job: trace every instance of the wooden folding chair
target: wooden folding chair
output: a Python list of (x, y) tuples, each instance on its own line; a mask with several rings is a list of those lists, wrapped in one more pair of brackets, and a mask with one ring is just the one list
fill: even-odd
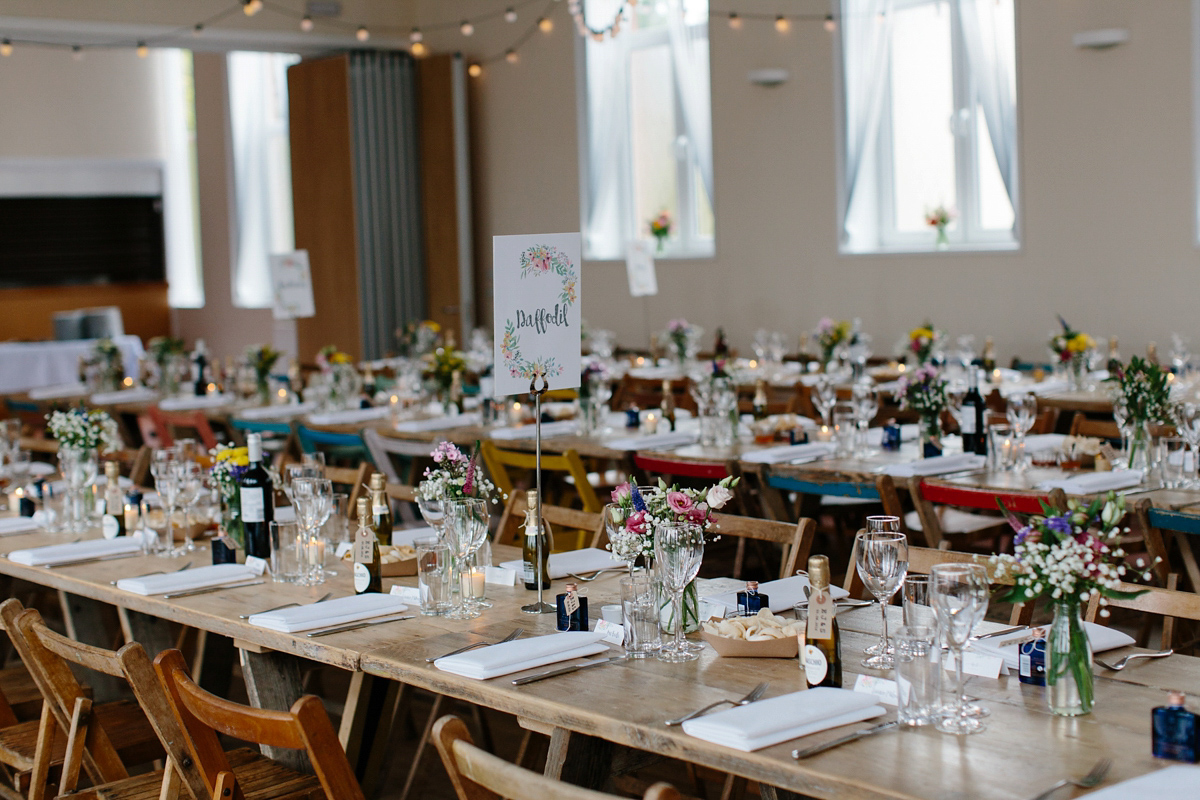
[(781, 560), (778, 578), (784, 578), (795, 574), (798, 564), (806, 564), (816, 532), (816, 522), (809, 518), (801, 518), (796, 524), (721, 513), (716, 516), (716, 522), (709, 528), (713, 534), (738, 538), (739, 546), (731, 577), (740, 577), (743, 565), (743, 541), (750, 540), (775, 543), (781, 546)]
[(1118, 588), (1123, 591), (1142, 591), (1146, 593), (1132, 599), (1108, 599), (1105, 606), (1101, 606), (1097, 596), (1090, 600), (1085, 617), (1086, 621), (1108, 625), (1111, 617), (1099, 615), (1101, 608), (1118, 609), (1127, 609), (1163, 617), (1162, 637), (1160, 649), (1167, 649), (1175, 646), (1175, 621), (1181, 619), (1200, 621), (1200, 594), (1175, 590), (1177, 575), (1173, 574), (1168, 577), (1168, 589), (1121, 583)]
[[(585, 511), (552, 505), (541, 504), (542, 518), (553, 527), (557, 535), (559, 531), (569, 534), (573, 532), (583, 532), (591, 535), (589, 547), (601, 547), (606, 540), (601, 512)], [(504, 544), (520, 546), (520, 528), (524, 521), (528, 506), (524, 492), (514, 492), (510, 496), (497, 526), (495, 537), (496, 544)]]
[[(600, 511), (603, 505), (589, 480), (587, 470), (576, 450), (568, 449), (560, 455), (542, 453), (541, 466), (544, 481), (542, 502), (547, 504), (568, 505), (563, 501), (568, 495), (568, 487), (573, 487), (583, 510), (595, 513)], [(483, 462), (492, 481), (499, 490), (511, 498), (515, 491), (514, 481), (508, 472), (509, 468), (533, 471), (537, 460), (533, 452), (502, 449), (489, 439), (480, 443)], [(551, 486), (546, 485), (547, 473), (560, 479), (557, 483), (560, 487), (557, 491)], [(581, 547), (583, 539), (574, 546)], [(565, 543), (559, 541), (560, 548)]]
[(169, 447), (173, 445), (179, 430), (194, 432), (208, 451), (217, 447), (217, 440), (209, 420), (203, 411), (164, 412), (157, 406), (150, 406), (147, 411), (162, 447)]
[[(313, 695), (306, 695), (297, 700), (288, 711), (273, 711), (253, 708), (218, 697), (202, 689), (192, 681), (181, 653), (174, 649), (162, 651), (154, 660), (156, 670), (166, 690), (167, 697), (188, 736), (189, 750), (212, 800), (241, 800), (245, 795), (245, 779), (231, 764), (218, 739), (219, 734), (258, 744), (304, 751), (311, 762), (321, 791), (328, 800), (364, 800), (364, 796), (320, 699)], [(309, 788), (297, 785), (297, 791)], [(309, 795), (322, 796), (313, 790)]]
[(1150, 561), (1149, 569), (1153, 570), (1159, 583), (1164, 586), (1170, 569), (1170, 549), (1172, 543), (1178, 547), (1183, 568), (1193, 591), (1200, 591), (1200, 566), (1192, 546), (1193, 537), (1200, 535), (1200, 515), (1181, 511), (1155, 508), (1150, 499), (1143, 499), (1133, 505), (1133, 514), (1144, 536), (1144, 541)]
[[(642, 409), (652, 409), (660, 407), (663, 399), (662, 379), (636, 377), (626, 374), (620, 381), (614, 391), (609, 407), (615, 410), (624, 410), (632, 406)], [(678, 378), (670, 381), (669, 385), (676, 407), (696, 413), (696, 404), (689, 391), (690, 383), (688, 378)]]
[[(926, 547), (945, 548), (950, 546), (947, 537), (953, 535), (978, 536), (989, 531), (1001, 532), (1008, 524), (1003, 516), (989, 516), (959, 512), (951, 514), (948, 507), (1000, 512), (1001, 504), (1009, 511), (1024, 514), (1043, 514), (1042, 502), (1055, 509), (1066, 509), (1066, 496), (1060, 488), (1047, 492), (1026, 492), (970, 487), (947, 482), (917, 477), (909, 479), (907, 486), (916, 510), (905, 517), (908, 528), (922, 533)], [(940, 510), (935, 505), (944, 506)]]
[(364, 443), (369, 451), (377, 469), (387, 476), (389, 483), (415, 483), (421, 476), (419, 470), (422, 464), (431, 464), (432, 460), (430, 455), (433, 445), (426, 441), (407, 440), (386, 436), (371, 428), (365, 428), (362, 434)]
[[(613, 800), (615, 796), (586, 789), (561, 782), (510, 763), (475, 746), (464, 723), (454, 716), (445, 716), (438, 720), (434, 729), (434, 737), (439, 753), (459, 800), (497, 800), (501, 798), (522, 798), (528, 800)], [(667, 783), (657, 783), (649, 788), (643, 796), (643, 800), (680, 800), (681, 795)]]
[(1082, 412), (1076, 412), (1072, 420), (1068, 435), (1094, 437), (1112, 440), (1120, 440), (1122, 436), (1116, 422), (1111, 419), (1092, 419)]
[(371, 465), (364, 461), (356, 468), (346, 467), (326, 466), (324, 470), (325, 477), (335, 486), (335, 490), (344, 490), (348, 495), (348, 514), (353, 517), (357, 499), (361, 494), (372, 470)]

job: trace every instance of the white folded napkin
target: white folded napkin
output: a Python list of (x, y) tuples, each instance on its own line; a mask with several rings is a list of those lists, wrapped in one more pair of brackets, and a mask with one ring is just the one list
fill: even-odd
[(1027, 435), (1025, 439), (1025, 446), (1026, 452), (1035, 452), (1062, 449), (1064, 443), (1067, 438), (1065, 434), (1049, 433), (1051, 434), (1039, 434)]
[(0, 536), (4, 536), (20, 534), (40, 530), (42, 526), (31, 517), (17, 517), (11, 518), (0, 519)]
[(1027, 387), (1023, 387), (1025, 391), (1028, 391), (1037, 396), (1046, 396), (1054, 394), (1066, 392), (1070, 389), (1070, 385), (1066, 380), (1054, 379), (1050, 379), (1039, 383), (1035, 383)]
[(766, 463), (771, 464), (795, 461), (800, 459), (815, 460), (831, 455), (836, 452), (837, 448), (836, 444), (829, 442), (811, 442), (811, 443), (767, 448), (747, 453), (742, 456), (742, 460), (754, 463)]
[(28, 395), (33, 400), (55, 399), (59, 398), (81, 396), (86, 395), (88, 390), (84, 383), (74, 383), (54, 386), (40, 387), (29, 390)]
[(882, 473), (898, 477), (904, 477), (936, 475), (983, 468), (986, 464), (986, 457), (977, 454), (964, 453), (944, 456), (940, 456), (918, 460), (908, 463), (888, 465), (881, 469)]
[[(1085, 621), (1084, 626), (1093, 653), (1099, 653), (1135, 644), (1135, 640), (1127, 634), (1119, 630), (1094, 623)], [(1007, 667), (1011, 670), (1019, 669), (1019, 645), (1015, 644), (1008, 645), (998, 644), (1008, 638), (1022, 638), (1024, 632), (1015, 632), (1009, 636), (975, 641), (970, 644), (970, 649), (984, 654), (1003, 658)]]
[[(63, 495), (66, 491), (66, 482), (62, 478), (45, 483), (45, 489), (55, 496)], [(121, 489), (126, 489), (132, 488), (132, 481), (125, 476), (120, 476), (118, 483)], [(31, 493), (36, 492), (36, 488), (31, 485), (27, 487), (26, 491)]]
[(109, 405), (123, 403), (151, 402), (159, 397), (158, 393), (151, 389), (144, 387), (136, 387), (128, 389), (92, 394), (88, 401), (93, 405)]
[(396, 596), (374, 593), (364, 593), (311, 604), (252, 615), (249, 619), (250, 624), (276, 631), (292, 633), (351, 623), (405, 611), (409, 607)]
[(664, 364), (666, 365), (653, 366), (635, 367), (630, 369), (627, 374), (632, 377), (640, 378), (659, 379), (677, 379), (683, 377), (683, 373), (677, 365), (673, 364)]
[(394, 426), (394, 430), (407, 433), (415, 433), (442, 430), (465, 426), (472, 426), (481, 424), (480, 414), (471, 414), (436, 417), (417, 420), (408, 420), (399, 422)]
[[(572, 574), (581, 574), (624, 565), (624, 563), (605, 550), (594, 548), (584, 548), (577, 550), (559, 553), (553, 553), (549, 556), (548, 571), (551, 579), (560, 579)], [(523, 570), (523, 562), (518, 560), (500, 563), (501, 567), (519, 572)]]
[(180, 411), (218, 408), (234, 403), (237, 398), (227, 394), (214, 393), (200, 396), (192, 395), (183, 395), (164, 398), (159, 402), (159, 408), (164, 411)]
[(671, 432), (624, 437), (609, 440), (606, 444), (609, 448), (617, 450), (625, 450), (666, 449), (684, 446), (696, 443), (699, 439), (698, 431), (677, 431)]
[(28, 464), (27, 475), (36, 478), (56, 473), (57, 469), (54, 465), (46, 462), (33, 461)]
[(112, 557), (141, 552), (142, 548), (140, 538), (135, 536), (126, 536), (109, 540), (97, 539), (13, 551), (8, 554), (9, 560), (21, 564), (31, 566), (51, 566), (79, 560)]
[(439, 659), (433, 663), (438, 669), (477, 680), (485, 680), (550, 664), (605, 652), (609, 648), (601, 641), (602, 635), (594, 632), (577, 631), (554, 634), (527, 639), (519, 639)]
[(392, 411), (386, 406), (364, 409), (355, 409), (331, 412), (312, 414), (307, 417), (310, 423), (318, 425), (352, 424), (382, 419), (388, 416)]
[(895, 394), (900, 388), (900, 384), (899, 380), (883, 381), (876, 384), (875, 388), (880, 394), (889, 395)]
[(255, 420), (286, 419), (310, 413), (316, 410), (318, 406), (314, 401), (305, 403), (293, 403), (249, 408), (239, 411), (235, 416), (240, 419)]
[[(810, 586), (807, 576), (798, 575), (759, 584), (758, 593), (768, 596), (769, 608), (772, 612), (777, 613), (791, 609), (796, 605), (806, 600), (805, 588)], [(734, 612), (737, 608), (736, 591), (707, 597), (707, 601), (719, 604)], [(831, 586), (831, 595), (835, 600), (846, 597), (850, 594), (840, 587)]]
[(1179, 798), (1194, 797), (1200, 784), (1200, 766), (1174, 765), (1088, 793), (1087, 800), (1164, 800), (1164, 798)]
[[(532, 439), (536, 434), (536, 426), (531, 424), (514, 427), (505, 427), (494, 429), (488, 433), (492, 439), (503, 440)], [(541, 424), (542, 437), (546, 438), (554, 436), (572, 435), (578, 432), (580, 423), (576, 420), (563, 420)]]
[(416, 527), (414, 528), (394, 530), (392, 536), (392, 544), (397, 546), (404, 545), (412, 546), (414, 541), (419, 538), (434, 537), (438, 535), (436, 530), (431, 527)]
[(828, 687), (819, 687), (772, 698), (700, 717), (683, 723), (684, 732), (694, 737), (745, 752), (749, 752), (817, 732), (884, 715), (886, 710), (873, 695)]
[(125, 578), (118, 581), (117, 588), (141, 595), (152, 595), (186, 591), (194, 589), (206, 588), (244, 581), (255, 577), (255, 572), (247, 565), (226, 563), (204, 566), (188, 570), (131, 578)]
[[(903, 424), (900, 426), (901, 432), (901, 441), (904, 442), (916, 441), (919, 437), (919, 424)], [(867, 430), (867, 440), (868, 444), (875, 447), (879, 447), (882, 445), (883, 427), (874, 427)]]
[(1139, 470), (1117, 470), (1085, 473), (1064, 479), (1039, 482), (1036, 489), (1044, 491), (1060, 488), (1068, 494), (1077, 495), (1097, 494), (1109, 491), (1116, 491), (1141, 485), (1144, 474)]

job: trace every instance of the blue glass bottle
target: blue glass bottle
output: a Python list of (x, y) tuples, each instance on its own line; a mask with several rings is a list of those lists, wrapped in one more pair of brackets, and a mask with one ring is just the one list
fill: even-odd
[(1168, 705), (1155, 708), (1152, 712), (1152, 741), (1153, 753), (1155, 757), (1192, 763), (1197, 761), (1198, 747), (1197, 736), (1198, 730), (1197, 715), (1184, 707), (1185, 696), (1178, 692), (1170, 692)]
[(749, 580), (744, 591), (738, 592), (736, 596), (739, 616), (752, 616), (757, 614), (761, 609), (769, 607), (769, 596), (758, 593), (758, 582)]
[(568, 582), (565, 586), (566, 592), (557, 595), (556, 599), (557, 613), (557, 630), (562, 631), (589, 631), (589, 623), (587, 605), (587, 598), (579, 593), (577, 584)]
[(1019, 644), (1019, 682), (1037, 686), (1045, 686), (1045, 663), (1046, 641), (1043, 637)]

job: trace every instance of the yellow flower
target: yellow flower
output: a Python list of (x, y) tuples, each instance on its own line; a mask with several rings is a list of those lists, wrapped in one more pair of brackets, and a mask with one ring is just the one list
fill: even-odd
[(1085, 333), (1078, 333), (1067, 342), (1067, 351), (1074, 353), (1083, 353), (1095, 347), (1095, 343), (1093, 339)]
[(216, 457), (218, 462), (230, 461), (234, 466), (246, 466), (249, 464), (248, 455), (248, 450), (245, 446), (235, 448), (227, 448), (219, 451)]
[(433, 332), (436, 333), (440, 332), (441, 328), (440, 324), (434, 321), (430, 320), (425, 320), (422, 324), (427, 328)]
[(920, 327), (912, 330), (910, 333), (910, 339), (932, 339), (934, 334), (932, 329), (928, 327)]
[(352, 360), (348, 354), (343, 352), (334, 352), (329, 358), (329, 362), (333, 364), (349, 364)]

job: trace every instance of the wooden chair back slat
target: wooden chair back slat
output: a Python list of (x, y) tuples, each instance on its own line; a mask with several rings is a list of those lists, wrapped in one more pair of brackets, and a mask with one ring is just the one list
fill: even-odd
[(1174, 645), (1174, 621), (1181, 619), (1200, 621), (1200, 594), (1176, 590), (1178, 575), (1172, 574), (1168, 577), (1167, 588), (1151, 587), (1140, 585), (1121, 583), (1118, 588), (1125, 592), (1145, 591), (1143, 595), (1130, 599), (1106, 599), (1106, 606), (1101, 606), (1097, 597), (1093, 597), (1089, 603), (1085, 617), (1088, 622), (1108, 625), (1111, 618), (1100, 614), (1102, 607), (1131, 610), (1163, 617), (1161, 648), (1166, 649)]
[(325, 477), (331, 481), (334, 485), (343, 487), (347, 490), (348, 498), (348, 510), (353, 517), (357, 499), (362, 493), (372, 470), (370, 464), (364, 461), (357, 468), (326, 466), (324, 471)]
[[(636, 406), (642, 409), (659, 408), (663, 400), (662, 379), (636, 377), (627, 374), (621, 380), (614, 391), (610, 406), (613, 410), (624, 410), (629, 407)], [(676, 378), (668, 382), (677, 408), (681, 408), (696, 413), (696, 404), (689, 391), (690, 383), (688, 378)]]
[(806, 564), (816, 534), (816, 522), (808, 518), (801, 518), (796, 524), (750, 517), (739, 516), (721, 513), (709, 530), (715, 534), (775, 543), (782, 546), (781, 564), (778, 577), (782, 579), (793, 575), (801, 564)]
[[(508, 473), (508, 468), (531, 470), (536, 467), (536, 455), (531, 452), (502, 449), (492, 441), (486, 440), (481, 443), (481, 453), (484, 464), (493, 482), (499, 490), (511, 497), (514, 492), (514, 484)], [(584, 511), (599, 512), (603, 506), (587, 478), (587, 471), (577, 450), (569, 449), (558, 455), (542, 453), (541, 468), (543, 472), (557, 472), (572, 476), (575, 490), (578, 494)]]
[(1095, 437), (1103, 439), (1120, 440), (1121, 432), (1115, 421), (1111, 419), (1092, 419), (1082, 412), (1076, 412), (1072, 420), (1068, 435)]
[[(601, 512), (584, 511), (552, 505), (541, 504), (542, 518), (556, 530), (578, 530), (592, 533), (590, 546), (599, 547), (606, 539)], [(495, 540), (497, 544), (520, 544), (520, 528), (524, 521), (528, 506), (524, 492), (512, 492), (501, 516), (496, 531)]]
[(157, 406), (151, 406), (147, 411), (160, 441), (161, 446), (166, 447), (172, 446), (176, 437), (177, 428), (194, 431), (207, 450), (213, 450), (218, 444), (210, 422), (203, 412), (199, 410), (193, 411), (165, 412)]

